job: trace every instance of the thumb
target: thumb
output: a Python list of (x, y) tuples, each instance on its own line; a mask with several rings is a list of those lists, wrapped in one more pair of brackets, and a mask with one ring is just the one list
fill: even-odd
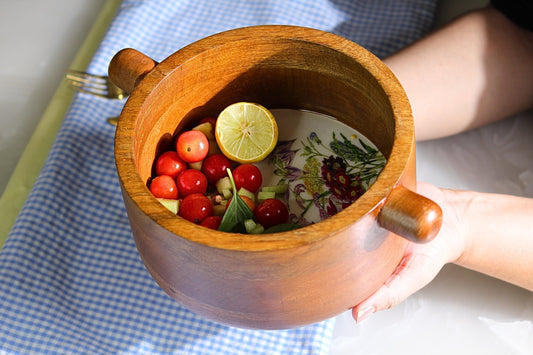
[(436, 276), (441, 267), (437, 267), (432, 263), (428, 262), (427, 256), (415, 253), (406, 253), (392, 274), (384, 284), (372, 295), (364, 301), (354, 307), (352, 311), (352, 315), (356, 322), (359, 323), (371, 316), (374, 313), (381, 310), (389, 309), (399, 304), (412, 294), (424, 287)]

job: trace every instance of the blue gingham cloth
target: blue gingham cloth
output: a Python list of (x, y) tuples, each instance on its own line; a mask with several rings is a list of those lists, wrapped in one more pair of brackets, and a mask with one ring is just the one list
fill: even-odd
[[(84, 94), (76, 94), (61, 127), (45, 164), (0, 254), (0, 354), (327, 354), (335, 320), (290, 330), (276, 331), (243, 330), (214, 323), (183, 308), (164, 293), (151, 278), (141, 262), (132, 238), (117, 179), (113, 154), (114, 127), (106, 123), (106, 117), (118, 115), (124, 102), (103, 99)], [(235, 1), (183, 0), (179, 1), (125, 0), (121, 5), (88, 70), (96, 74), (106, 74), (108, 63), (115, 53), (125, 47), (134, 47), (159, 62), (178, 49), (205, 36), (233, 28), (261, 24), (288, 24), (312, 27), (336, 33), (360, 44), (382, 57), (404, 46), (428, 31), (432, 23), (436, 0), (311, 0)]]

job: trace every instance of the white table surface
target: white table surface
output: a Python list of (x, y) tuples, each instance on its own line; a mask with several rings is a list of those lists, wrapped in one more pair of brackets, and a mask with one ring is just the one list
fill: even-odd
[[(337, 317), (331, 349), (331, 354), (503, 354), (533, 354), (533, 295), (529, 292), (474, 272), (451, 265), (444, 268), (432, 283), (393, 309), (376, 314), (360, 325), (355, 325), (349, 312)], [(3, 191), (25, 147), (56, 89), (106, 0), (0, 0), (0, 170), (0, 193)], [(523, 195), (533, 197), (533, 143), (530, 138), (533, 131), (533, 113), (520, 115), (490, 126), (450, 138), (418, 144), (418, 178), (445, 187), (473, 189), (483, 191)], [(482, 0), (458, 1), (443, 1), (440, 9), (439, 23), (468, 8), (486, 2)]]

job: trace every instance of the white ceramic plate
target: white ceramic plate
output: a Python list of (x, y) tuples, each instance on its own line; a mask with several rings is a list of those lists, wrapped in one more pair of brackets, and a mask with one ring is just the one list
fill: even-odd
[(373, 143), (356, 130), (329, 116), (307, 111), (284, 109), (272, 110), (278, 124), (279, 132), (278, 145), (268, 158), (258, 164), (263, 174), (263, 186), (270, 186), (288, 183), (288, 189), (283, 197), (289, 206), (291, 222), (304, 226), (309, 224), (318, 222), (337, 213), (361, 196), (375, 180), (385, 165), (386, 160)]

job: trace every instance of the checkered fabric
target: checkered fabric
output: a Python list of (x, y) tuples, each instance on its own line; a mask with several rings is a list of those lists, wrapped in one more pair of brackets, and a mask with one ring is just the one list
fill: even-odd
[[(44, 166), (0, 254), (0, 354), (301, 354), (327, 354), (334, 323), (333, 319), (297, 329), (278, 331), (243, 330), (214, 323), (183, 308), (164, 293), (151, 278), (141, 261), (132, 238), (119, 187), (113, 155), (114, 127), (106, 123), (106, 117), (118, 115), (125, 102), (102, 99), (85, 94), (75, 95)], [(192, 0), (169, 1), (159, 0), (124, 0), (88, 69), (94, 74), (106, 74), (108, 63), (115, 53), (125, 47), (134, 47), (159, 62), (178, 49), (198, 39), (228, 29), (257, 24), (288, 24), (312, 27), (336, 33), (360, 44), (382, 57), (400, 48), (425, 33), (431, 27), (436, 0), (312, 0), (286, 1), (230, 0), (226, 1)]]

